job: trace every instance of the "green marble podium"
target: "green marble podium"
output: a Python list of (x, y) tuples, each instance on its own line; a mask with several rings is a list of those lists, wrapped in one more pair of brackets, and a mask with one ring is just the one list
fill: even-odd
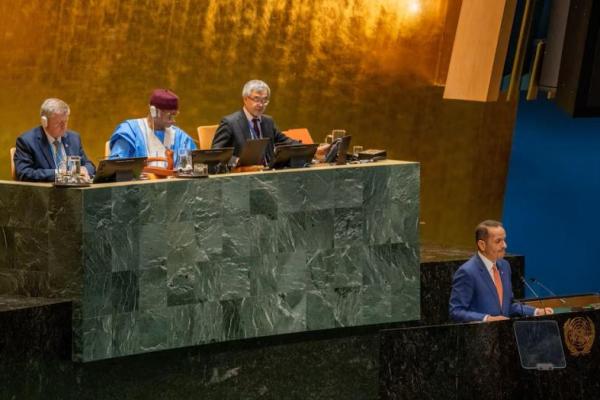
[(73, 359), (88, 361), (215, 342), (335, 328), (415, 320), (420, 319), (420, 299), (418, 226), (419, 204), (419, 163), (387, 161), (379, 163), (216, 176), (199, 180), (173, 180), (97, 185), (81, 189), (57, 189), (49, 185), (0, 181), (0, 293), (73, 299)]

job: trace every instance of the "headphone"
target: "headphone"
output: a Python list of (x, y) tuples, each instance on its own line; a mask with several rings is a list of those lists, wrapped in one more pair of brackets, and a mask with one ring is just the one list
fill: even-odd
[(48, 124), (48, 118), (45, 116), (41, 116), (41, 119), (40, 117), (41, 124), (43, 128), (47, 128)]
[(158, 112), (157, 108), (153, 105), (150, 105), (150, 109), (149, 107), (151, 117), (153, 118), (157, 118), (158, 116)]

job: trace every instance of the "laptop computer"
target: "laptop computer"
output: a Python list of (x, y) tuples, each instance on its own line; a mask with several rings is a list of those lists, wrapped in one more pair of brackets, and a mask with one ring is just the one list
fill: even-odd
[(118, 158), (101, 160), (94, 176), (93, 183), (118, 182), (130, 181), (134, 179), (139, 179), (141, 173), (145, 165), (146, 157), (136, 157), (132, 158)]
[(301, 168), (310, 165), (315, 154), (319, 144), (314, 143), (312, 144), (302, 144), (282, 145), (275, 147), (275, 157), (270, 163), (269, 167), (275, 169), (284, 168)]
[(224, 147), (226, 148), (221, 148), (198, 150), (192, 150), (192, 164), (198, 164), (200, 163), (208, 165), (208, 170), (209, 174), (214, 174), (222, 172), (227, 172), (227, 166), (230, 159), (232, 158), (234, 149), (233, 147)]
[(271, 142), (271, 138), (262, 138), (258, 139), (252, 139), (246, 140), (245, 144), (240, 154), (239, 160), (237, 165), (242, 166), (263, 165), (264, 163), (265, 153), (267, 145)]

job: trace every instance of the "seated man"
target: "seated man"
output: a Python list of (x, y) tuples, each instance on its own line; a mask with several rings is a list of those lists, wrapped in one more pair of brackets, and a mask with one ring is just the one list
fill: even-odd
[(452, 320), (464, 322), (473, 321), (491, 321), (504, 320), (511, 316), (538, 315), (553, 314), (552, 308), (537, 308), (513, 302), (513, 294), (511, 282), (511, 271), (509, 263), (503, 259), (506, 251), (506, 233), (501, 223), (493, 220), (487, 220), (482, 222), (477, 226), (475, 234), (478, 253), (460, 267), (454, 275), (449, 307), (449, 313)]
[[(178, 113), (178, 98), (176, 94), (166, 89), (157, 89), (152, 92), (150, 99), (148, 116), (143, 118), (126, 120), (117, 126), (110, 139), (110, 158), (151, 157), (166, 157), (166, 150), (172, 150), (175, 164), (177, 160), (179, 149), (192, 150), (196, 148), (192, 138), (174, 124), (175, 118)], [(166, 167), (166, 162), (156, 166)]]
[(79, 134), (72, 131), (67, 131), (67, 127), (70, 110), (68, 104), (58, 98), (49, 98), (42, 103), (40, 112), (41, 116), (41, 125), (29, 130), (18, 137), (16, 143), (16, 151), (14, 156), (16, 179), (22, 181), (44, 181), (51, 182), (55, 180), (55, 171), (58, 165), (69, 156), (81, 156), (81, 170), (84, 175), (89, 176), (95, 174), (95, 168), (84, 152)]
[(244, 85), (242, 93), (243, 103), (243, 108), (240, 110), (223, 118), (216, 131), (212, 144), (212, 148), (234, 147), (234, 156), (238, 158), (247, 139), (268, 138), (272, 139), (265, 150), (265, 161), (268, 162), (273, 159), (274, 153), (274, 145), (291, 144), (295, 144), (299, 142), (288, 137), (278, 129), (272, 117), (263, 114), (269, 102), (270, 94), (270, 88), (265, 82), (258, 80), (251, 80)]

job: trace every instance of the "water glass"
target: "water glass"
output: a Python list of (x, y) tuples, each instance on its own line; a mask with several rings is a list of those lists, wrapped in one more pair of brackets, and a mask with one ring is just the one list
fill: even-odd
[(192, 171), (192, 159), (190, 150), (186, 149), (179, 149), (178, 152), (178, 169), (180, 172), (187, 173), (191, 173)]
[(201, 176), (208, 175), (208, 165), (203, 163), (194, 163), (193, 166), (193, 173), (194, 175)]
[(358, 157), (358, 154), (363, 151), (363, 146), (358, 145), (354, 145), (356, 146), (353, 146), (353, 155), (357, 157)]
[(63, 158), (55, 170), (55, 183), (60, 184), (64, 184), (68, 182), (67, 167), (67, 162)]
[(71, 177), (78, 178), (81, 174), (81, 158), (78, 156), (72, 156), (72, 155), (67, 157), (67, 175)]
[(331, 131), (332, 141), (337, 141), (335, 140), (340, 139), (345, 136), (346, 136), (346, 130), (340, 129), (335, 129)]

